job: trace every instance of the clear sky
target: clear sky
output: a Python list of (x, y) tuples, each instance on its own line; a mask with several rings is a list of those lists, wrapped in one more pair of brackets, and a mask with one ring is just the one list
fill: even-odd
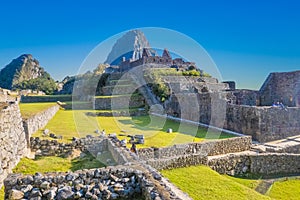
[(270, 72), (300, 70), (300, 5), (299, 1), (259, 0), (231, 0), (217, 1), (213, 0), (199, 1), (161, 1), (156, 0), (146, 1), (89, 1), (54, 0), (50, 1), (32, 0), (20, 1), (12, 0), (10, 1), (1, 1), (0, 8), (0, 67), (2, 68), (13, 59), (24, 53), (30, 53), (41, 62), (40, 63), (55, 79), (60, 80), (67, 75), (76, 74), (84, 59), (94, 47), (104, 40), (120, 32), (139, 27), (162, 27), (172, 29), (183, 33), (194, 39), (205, 48), (217, 65), (224, 80), (236, 80), (238, 88), (245, 88), (258, 89)]

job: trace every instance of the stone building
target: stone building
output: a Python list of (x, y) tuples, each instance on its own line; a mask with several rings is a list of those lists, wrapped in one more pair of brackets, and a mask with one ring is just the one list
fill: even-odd
[(270, 106), (271, 105), (275, 102), (281, 102), (285, 105), (288, 106), (293, 107), (297, 106), (298, 108), (300, 105), (300, 71), (292, 71), (294, 72), (289, 72), (271, 73), (266, 80), (262, 86), (259, 92), (260, 98), (260, 103), (262, 106), (266, 105)]
[(196, 66), (194, 62), (187, 62), (182, 59), (183, 58), (178, 58), (172, 59), (172, 57), (170, 53), (167, 49), (164, 49), (162, 56), (154, 55), (151, 53), (151, 49), (147, 48), (143, 49), (142, 57), (136, 60), (131, 59), (127, 60), (126, 61), (125, 56), (119, 66), (119, 71), (123, 72), (129, 70), (134, 67), (140, 66), (146, 64), (156, 64), (160, 66), (158, 67), (173, 67), (177, 69), (187, 69), (192, 66), (192, 67), (197, 68), (194, 66)]

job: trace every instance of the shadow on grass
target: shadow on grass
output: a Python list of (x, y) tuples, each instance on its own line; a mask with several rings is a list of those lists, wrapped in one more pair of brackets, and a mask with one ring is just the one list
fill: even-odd
[[(181, 129), (179, 133), (187, 135), (194, 136), (194, 131), (190, 131), (191, 126), (195, 126), (186, 123), (180, 124), (171, 120), (167, 119), (164, 124), (163, 127), (155, 126), (147, 126), (151, 123), (151, 119), (149, 116), (140, 116), (138, 117), (132, 117), (132, 120), (119, 120), (117, 121), (125, 125), (132, 125), (132, 128), (137, 129), (143, 131), (147, 131), (151, 130), (156, 131), (162, 131), (166, 132), (170, 127), (173, 131), (174, 132), (178, 132), (181, 124)], [(222, 139), (234, 137), (234, 135), (222, 132), (223, 133), (215, 132), (209, 132), (208, 134), (208, 130), (209, 129), (198, 126), (197, 129), (197, 133), (195, 136), (196, 138), (215, 139)], [(157, 121), (157, 123), (152, 123), (152, 125), (155, 124), (159, 124), (162, 119), (162, 118), (158, 117), (154, 116), (156, 117), (151, 117), (155, 121), (153, 122)]]
[(72, 163), (71, 170), (74, 171), (83, 169), (87, 169), (100, 168), (105, 167), (105, 165), (95, 158), (92, 154), (88, 153), (85, 153), (85, 156), (81, 157), (78, 157), (71, 160), (71, 165)]
[[(70, 168), (71, 171), (81, 170), (83, 169), (87, 169), (100, 168), (105, 167), (105, 165), (95, 158), (91, 153), (87, 152), (85, 152), (83, 156), (80, 156), (72, 159), (59, 156), (59, 158), (61, 158), (65, 159), (69, 161), (71, 165)], [(43, 156), (36, 156), (34, 160), (35, 161), (37, 161), (46, 158)]]

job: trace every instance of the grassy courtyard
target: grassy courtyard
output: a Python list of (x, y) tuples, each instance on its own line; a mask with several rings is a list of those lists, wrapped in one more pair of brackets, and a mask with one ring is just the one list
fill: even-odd
[[(154, 116), (123, 117), (105, 117), (101, 116), (95, 117), (86, 115), (87, 112), (94, 112), (89, 110), (59, 110), (55, 116), (48, 123), (45, 128), (50, 130), (50, 132), (63, 136), (62, 141), (69, 142), (72, 137), (83, 137), (87, 135), (96, 135), (94, 130), (102, 130), (104, 129), (107, 134), (116, 133), (117, 135), (121, 134), (128, 135), (142, 134), (146, 137), (144, 145), (139, 145), (139, 147), (150, 147), (154, 146), (158, 147), (167, 146), (178, 143), (198, 142), (207, 139), (215, 139), (233, 137), (233, 136), (225, 133), (219, 134), (221, 133), (214, 132), (207, 134), (207, 130), (199, 127), (186, 124), (180, 124), (171, 120), (167, 120), (163, 118)], [(42, 136), (42, 129), (32, 135), (35, 136)], [(174, 131), (171, 133), (167, 133), (167, 129), (171, 128)], [(129, 139), (125, 136), (120, 136), (121, 139), (125, 138)]]
[(178, 168), (179, 169), (165, 170), (161, 171), (162, 174), (169, 179), (173, 183), (182, 190), (187, 193), (195, 200), (210, 200), (208, 199), (216, 200), (220, 199), (221, 200), (238, 200), (242, 199), (253, 200), (269, 199), (278, 200), (284, 200), (288, 199), (295, 200), (300, 199), (300, 179), (289, 178), (281, 180), (274, 182), (269, 191), (264, 195), (261, 194), (255, 191), (255, 189), (259, 184), (262, 180), (258, 176), (252, 175), (253, 176), (248, 178), (238, 177), (233, 177), (226, 175), (221, 175), (216, 172), (205, 166), (192, 166), (194, 167)]
[(259, 200), (264, 199), (270, 199), (270, 198), (260, 194), (255, 191), (251, 188), (247, 187), (249, 185), (256, 185), (258, 180), (250, 180), (242, 179), (237, 181), (224, 175), (221, 175), (216, 172), (205, 166), (194, 166), (192, 167), (175, 169), (171, 170), (163, 170), (162, 173), (165, 177), (169, 178), (171, 182), (187, 193), (195, 200), (210, 200), (208, 199), (216, 200), (249, 199), (253, 200), (255, 199)]
[(28, 118), (34, 115), (47, 109), (52, 106), (56, 105), (56, 103), (52, 102), (48, 103), (48, 102), (46, 103), (20, 103), (19, 105), (22, 117), (23, 118)]

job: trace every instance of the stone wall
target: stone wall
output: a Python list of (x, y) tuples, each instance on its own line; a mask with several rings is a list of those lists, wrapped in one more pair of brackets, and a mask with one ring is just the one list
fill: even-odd
[(168, 158), (157, 159), (153, 159), (147, 160), (147, 162), (146, 163), (158, 170), (169, 169), (179, 168), (191, 166), (200, 165), (206, 165), (207, 163), (207, 156), (196, 154), (192, 154), (190, 155), (185, 155)]
[(211, 168), (219, 173), (223, 174), (225, 173), (231, 175), (241, 174), (251, 172), (249, 173), (270, 175), (273, 174), (293, 174), (300, 173), (300, 167), (299, 169), (300, 161), (300, 154), (273, 153), (266, 153), (258, 154), (254, 152), (241, 152), (243, 153), (229, 154), (221, 156), (214, 156), (208, 158), (208, 164)]
[(243, 137), (237, 137), (225, 139), (215, 140), (210, 140), (198, 143), (178, 144), (169, 147), (157, 148), (147, 148), (139, 149), (139, 157), (144, 160), (154, 159), (169, 158), (186, 155), (196, 154), (208, 156), (224, 154), (243, 151), (250, 150), (252, 142), (251, 137), (247, 136)]
[(143, 96), (139, 95), (135, 95), (129, 96), (131, 95), (125, 96), (119, 96), (108, 98), (95, 98), (94, 101), (94, 109), (99, 110), (121, 109), (125, 109), (134, 108), (145, 106), (145, 99)]
[(243, 137), (238, 137), (226, 139), (209, 141), (201, 142), (197, 143), (181, 144), (163, 148), (149, 148), (139, 149), (139, 158), (147, 162), (146, 163), (159, 170), (190, 166), (202, 164), (207, 164), (207, 156), (211, 156), (231, 153), (245, 151), (250, 150), (252, 141), (251, 142), (251, 137), (247, 136)]
[(24, 119), (23, 121), (23, 125), (28, 143), (29, 145), (29, 140), (31, 135), (40, 129), (44, 128), (47, 124), (50, 119), (54, 116), (59, 109), (60, 108), (59, 105), (55, 105), (27, 119)]
[(224, 124), (224, 128), (230, 130), (248, 135), (252, 135), (253, 139), (262, 142), (267, 142), (277, 140), (296, 135), (299, 135), (300, 129), (300, 108), (290, 108), (284, 109), (273, 107), (260, 107), (242, 106), (232, 105), (228, 104), (226, 111), (226, 120)]
[(228, 103), (229, 93), (208, 93), (204, 94), (176, 94), (176, 96), (171, 96), (171, 98), (165, 105), (167, 114), (189, 120), (219, 127), (243, 134), (251, 135), (253, 139), (261, 142), (265, 142), (282, 139), (291, 136), (298, 135), (300, 131), (300, 109), (295, 107), (289, 107), (285, 109), (267, 106), (259, 106), (237, 105), (232, 103)]
[(288, 106), (295, 106), (299, 107), (300, 103), (300, 71), (295, 71), (293, 72), (292, 72), (271, 73), (266, 80), (260, 90), (260, 99), (261, 105), (271, 105), (275, 102), (280, 101), (284, 104)]
[(86, 150), (85, 143), (86, 145), (86, 140), (82, 139), (77, 140), (72, 142), (73, 143), (62, 143), (56, 140), (41, 139), (38, 137), (31, 137), (30, 140), (30, 148), (32, 152), (35, 152), (35, 155), (40, 156), (66, 156), (71, 154), (74, 149), (76, 149), (82, 151)]
[(72, 101), (72, 95), (52, 95), (48, 96), (21, 96), (21, 102), (26, 103), (43, 102), (55, 102), (59, 101), (63, 102)]
[[(61, 156), (66, 157), (72, 154), (73, 150), (78, 150), (83, 152), (86, 151), (90, 152), (93, 156), (101, 158), (99, 153), (106, 152), (105, 156), (112, 161), (112, 163), (120, 165), (126, 163), (127, 159), (124, 156), (120, 151), (120, 148), (116, 147), (110, 140), (104, 137), (101, 136), (97, 137), (90, 137), (75, 139), (70, 143), (63, 143), (56, 140), (41, 139), (38, 137), (30, 137), (30, 147), (31, 151), (35, 153), (35, 155), (42, 156)], [(105, 165), (107, 160), (102, 160)]]
[(21, 116), (18, 104), (13, 102), (14, 103), (0, 103), (0, 162), (0, 188), (2, 187), (3, 181), (7, 174), (12, 172), (11, 171), (19, 161), (21, 157), (27, 153), (27, 145)]

